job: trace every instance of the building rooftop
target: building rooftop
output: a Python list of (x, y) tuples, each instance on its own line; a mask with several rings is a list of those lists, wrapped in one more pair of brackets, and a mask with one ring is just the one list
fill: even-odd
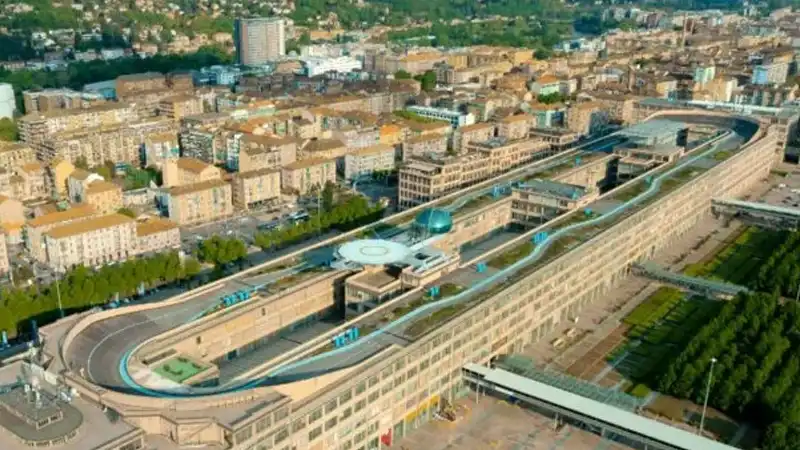
[(349, 155), (354, 156), (366, 156), (373, 155), (390, 152), (394, 153), (394, 147), (390, 145), (384, 144), (378, 144), (359, 149), (349, 153)]
[(669, 120), (651, 120), (649, 121), (643, 122), (621, 130), (621, 135), (631, 138), (647, 138), (664, 136), (669, 135), (674, 135), (687, 128), (687, 125), (683, 123)]
[(229, 184), (220, 178), (212, 180), (180, 186), (170, 188), (168, 192), (172, 196), (179, 196), (202, 191), (227, 185)]
[(56, 227), (47, 232), (50, 237), (56, 239), (65, 238), (90, 232), (134, 222), (133, 218), (119, 214), (111, 214), (109, 215), (101, 216)]
[(343, 148), (346, 146), (341, 140), (337, 139), (312, 139), (307, 142), (303, 148), (303, 151), (310, 152), (315, 152), (331, 150)]
[(283, 168), (287, 170), (297, 170), (321, 165), (334, 162), (334, 159), (316, 158), (305, 159), (296, 161), (286, 165)]
[(89, 205), (77, 205), (64, 211), (53, 212), (35, 218), (28, 221), (28, 225), (32, 227), (39, 227), (51, 225), (74, 220), (88, 218), (95, 214), (95, 211), (93, 207)]
[(481, 122), (470, 125), (462, 126), (457, 130), (461, 133), (467, 133), (475, 131), (483, 130), (491, 128), (494, 128), (495, 125), (493, 123), (485, 122)]
[(179, 228), (175, 222), (167, 219), (153, 217), (143, 221), (137, 222), (136, 229), (137, 236), (144, 236)]
[(89, 195), (101, 193), (111, 191), (122, 191), (121, 187), (113, 183), (106, 181), (102, 180), (98, 180), (91, 183), (86, 190), (86, 194)]
[(33, 163), (29, 163), (22, 165), (21, 170), (27, 173), (39, 172), (38, 171), (42, 170), (42, 166), (40, 163), (36, 162), (31, 162)]
[(582, 186), (541, 179), (533, 179), (525, 182), (519, 189), (523, 191), (531, 191), (541, 195), (572, 200), (576, 200), (586, 195), (586, 188)]
[(254, 170), (243, 172), (239, 172), (234, 174), (234, 178), (248, 179), (261, 177), (269, 174), (276, 173), (280, 173), (280, 169), (276, 168), (263, 168), (261, 169)]
[(203, 161), (196, 158), (186, 157), (182, 157), (177, 160), (176, 163), (179, 169), (197, 173), (200, 173), (208, 168), (213, 166)]
[(70, 177), (79, 180), (86, 180), (92, 173), (86, 170), (78, 168), (76, 168), (71, 172)]

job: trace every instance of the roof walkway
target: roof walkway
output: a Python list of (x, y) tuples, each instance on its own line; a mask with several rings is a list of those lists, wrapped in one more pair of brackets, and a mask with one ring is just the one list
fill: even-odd
[(652, 279), (670, 284), (710, 297), (717, 297), (728, 298), (733, 297), (740, 293), (750, 292), (747, 288), (739, 285), (696, 277), (686, 275), (669, 271), (653, 263), (642, 263), (640, 264), (635, 264), (633, 268), (634, 272)]

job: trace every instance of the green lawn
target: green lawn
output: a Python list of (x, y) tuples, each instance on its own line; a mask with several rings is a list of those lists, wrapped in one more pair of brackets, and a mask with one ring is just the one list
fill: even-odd
[(762, 230), (750, 226), (730, 242), (721, 247), (710, 260), (690, 265), (685, 268), (684, 273), (688, 275), (727, 281), (735, 284), (748, 285), (752, 276), (758, 273), (758, 269), (769, 256), (786, 238), (786, 233)]
[(680, 290), (669, 287), (661, 287), (654, 293), (627, 315), (623, 320), (624, 323), (637, 327), (642, 326), (648, 326), (656, 322), (669, 313), (673, 306), (679, 302), (683, 298), (683, 294)]
[(490, 259), (486, 264), (489, 266), (500, 269), (504, 268), (518, 261), (531, 253), (534, 248), (534, 243), (527, 241)]
[(203, 366), (193, 362), (185, 358), (179, 356), (170, 359), (157, 367), (153, 370), (161, 376), (177, 383), (181, 383), (186, 380), (209, 369), (209, 366)]

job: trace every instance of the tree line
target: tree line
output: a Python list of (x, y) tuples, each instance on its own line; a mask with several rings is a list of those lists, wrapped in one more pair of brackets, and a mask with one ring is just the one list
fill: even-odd
[(678, 356), (657, 372), (655, 383), (660, 392), (693, 401), (699, 404), (703, 403), (712, 363), (713, 375), (709, 398), (710, 405), (728, 414), (768, 428), (762, 443), (763, 450), (795, 449), (797, 440), (789, 440), (800, 435), (800, 357), (794, 350), (800, 343), (800, 305), (793, 302), (782, 303), (777, 295), (761, 293), (740, 296), (725, 305), (716, 317), (700, 330)]
[(177, 282), (187, 283), (201, 271), (201, 265), (195, 258), (185, 258), (182, 262), (178, 252), (166, 252), (147, 258), (132, 259), (115, 265), (110, 265), (94, 270), (79, 266), (69, 271), (60, 281), (41, 286), (36, 284), (26, 287), (10, 287), (0, 289), (0, 330), (6, 330), (12, 337), (27, 327), (33, 318), (40, 325), (44, 325), (59, 318), (59, 292), (63, 311), (67, 314), (81, 311), (107, 303), (117, 297), (121, 298), (133, 296), (141, 289), (149, 289)]
[(348, 231), (378, 220), (383, 216), (384, 207), (380, 205), (371, 205), (363, 196), (353, 196), (338, 204), (333, 205), (325, 200), (326, 195), (323, 191), (323, 207), (320, 213), (312, 212), (308, 220), (295, 223), (284, 228), (256, 234), (255, 239), (255, 244), (265, 250), (271, 250), (283, 248), (302, 241), (315, 235), (334, 230), (343, 232)]
[(219, 266), (223, 266), (227, 264), (242, 260), (247, 256), (247, 248), (242, 240), (235, 238), (223, 238), (215, 234), (209, 239), (202, 241), (199, 246), (197, 251), (197, 255), (200, 261), (213, 264)]
[(66, 87), (80, 90), (85, 84), (114, 79), (122, 75), (146, 72), (156, 72), (165, 73), (177, 71), (194, 70), (213, 65), (232, 63), (232, 57), (222, 50), (216, 47), (203, 47), (197, 53), (177, 55), (158, 55), (148, 58), (133, 57), (107, 61), (100, 60), (85, 62), (73, 62), (65, 68), (56, 70), (23, 70), (12, 72), (0, 69), (0, 83), (9, 83), (14, 87), (17, 97), (19, 110), (23, 112), (22, 92), (26, 90), (48, 88), (61, 88)]
[(761, 265), (756, 276), (750, 281), (750, 287), (761, 292), (774, 292), (781, 295), (794, 298), (800, 285), (800, 251), (797, 251), (800, 246), (800, 232), (784, 233), (786, 236), (781, 245), (771, 253), (770, 257)]

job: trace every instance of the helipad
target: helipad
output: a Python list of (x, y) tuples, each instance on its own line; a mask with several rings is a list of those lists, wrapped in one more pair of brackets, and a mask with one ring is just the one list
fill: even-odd
[(338, 250), (339, 256), (351, 262), (366, 265), (383, 265), (403, 261), (412, 251), (406, 246), (396, 242), (374, 239), (367, 239), (349, 242), (342, 245)]

